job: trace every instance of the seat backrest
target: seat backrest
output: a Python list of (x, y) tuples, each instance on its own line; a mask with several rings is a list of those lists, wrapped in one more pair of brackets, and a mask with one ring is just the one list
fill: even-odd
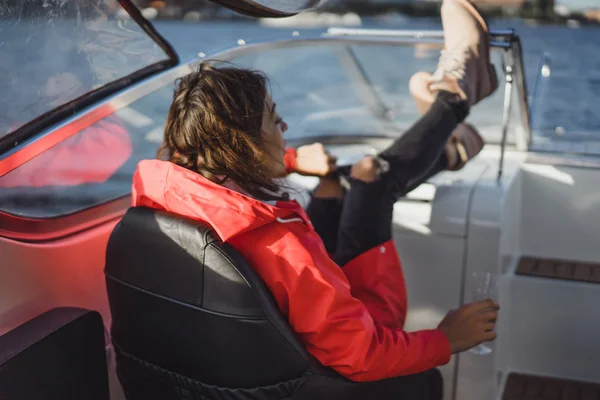
[(55, 308), (0, 336), (0, 398), (4, 400), (59, 400), (72, 399), (109, 400), (109, 389), (105, 345), (104, 325), (99, 313), (76, 308)]
[[(106, 263), (106, 282), (113, 321), (112, 336), (116, 352), (119, 378), (129, 399), (142, 398), (150, 392), (162, 392), (166, 399), (176, 391), (194, 390), (200, 385), (206, 388), (269, 388), (276, 391), (291, 390), (309, 370), (310, 358), (280, 313), (269, 292), (259, 277), (231, 246), (220, 241), (208, 227), (179, 217), (145, 208), (131, 208), (114, 230), (108, 243)], [(168, 384), (155, 383), (167, 380)]]

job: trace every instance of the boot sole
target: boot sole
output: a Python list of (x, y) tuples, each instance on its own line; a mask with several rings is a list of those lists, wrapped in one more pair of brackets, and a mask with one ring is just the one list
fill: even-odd
[(495, 67), (491, 62), (488, 66), (490, 70), (490, 75), (492, 78), (492, 87), (490, 92), (488, 96), (496, 91), (499, 85), (499, 83)]
[(489, 83), (491, 85), (487, 87), (483, 87), (479, 94), (479, 101), (471, 105), (473, 106), (478, 103), (482, 100), (488, 97), (496, 91), (498, 87), (498, 80), (496, 70), (493, 64), (489, 63), (488, 66), (488, 74), (491, 80)]

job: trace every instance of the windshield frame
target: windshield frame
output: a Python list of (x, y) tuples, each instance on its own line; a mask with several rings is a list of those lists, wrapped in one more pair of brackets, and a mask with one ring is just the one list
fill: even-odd
[(118, 0), (119, 4), (140, 27), (167, 55), (168, 59), (147, 66), (132, 73), (86, 93), (71, 101), (36, 117), (0, 139), (0, 162), (6, 153), (32, 138), (43, 133), (50, 127), (61, 122), (112, 95), (144, 79), (171, 68), (179, 64), (180, 60), (178, 55), (172, 46), (141, 13), (131, 0)]

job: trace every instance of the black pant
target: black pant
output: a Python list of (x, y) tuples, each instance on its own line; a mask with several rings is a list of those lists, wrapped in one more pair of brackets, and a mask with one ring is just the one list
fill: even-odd
[(392, 225), (393, 207), (398, 197), (407, 193), (448, 166), (444, 146), (456, 126), (466, 117), (468, 110), (466, 104), (448, 93), (441, 92), (429, 112), (425, 115), (379, 156), (390, 163), (389, 171), (383, 174), (374, 182), (368, 183), (350, 178), (351, 187), (342, 201), (334, 199), (313, 198), (306, 210), (317, 232), (323, 240), (326, 248), (338, 265), (343, 266), (356, 257), (368, 250), (392, 239)]
[[(392, 239), (392, 226), (393, 206), (399, 196), (407, 193), (437, 173), (447, 168), (448, 164), (444, 151), (444, 146), (456, 126), (465, 118), (468, 111), (467, 105), (451, 94), (442, 91), (428, 113), (379, 156), (391, 164), (389, 170), (372, 183), (368, 183), (350, 178), (351, 188), (341, 201), (334, 199), (313, 198), (306, 210), (317, 232), (323, 240), (326, 248), (338, 265), (343, 266), (356, 257), (369, 250)], [(381, 390), (381, 398), (387, 398), (391, 395), (418, 400), (441, 400), (443, 396), (443, 382), (439, 371), (434, 369), (423, 373), (376, 382), (372, 382), (373, 388)]]

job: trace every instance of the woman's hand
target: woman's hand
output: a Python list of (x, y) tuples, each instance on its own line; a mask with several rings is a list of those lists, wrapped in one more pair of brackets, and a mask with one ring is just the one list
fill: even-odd
[(302, 175), (323, 177), (335, 171), (337, 167), (336, 164), (337, 158), (329, 154), (321, 143), (316, 143), (308, 145), (302, 146), (296, 149), (295, 172)]
[(449, 311), (443, 320), (439, 324), (438, 329), (442, 330), (448, 339), (452, 353), (458, 353), (469, 349), (485, 341), (491, 341), (496, 339), (496, 334), (494, 331), (498, 314), (499, 306), (492, 300), (486, 300), (465, 305), (456, 310)]

